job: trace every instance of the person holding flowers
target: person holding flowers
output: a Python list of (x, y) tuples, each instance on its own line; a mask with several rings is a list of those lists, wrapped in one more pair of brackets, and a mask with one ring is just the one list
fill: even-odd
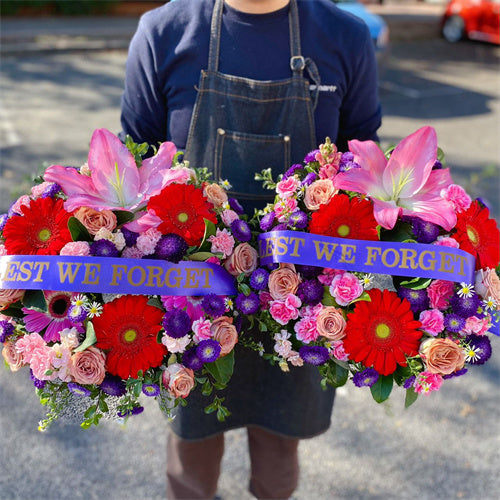
[[(381, 117), (376, 85), (376, 65), (372, 43), (366, 26), (360, 21), (342, 12), (329, 0), (177, 0), (143, 15), (130, 47), (122, 106), (122, 130), (136, 141), (154, 144), (172, 141), (184, 154), (191, 166), (211, 170), (214, 180), (227, 179), (231, 183), (228, 204), (236, 214), (246, 211), (250, 215), (272, 198), (253, 177), (263, 168), (271, 167), (276, 175), (285, 171), (290, 164), (302, 162), (305, 155), (328, 137), (344, 151), (349, 139), (376, 140)], [(308, 366), (285, 374), (251, 352), (242, 352), (236, 344), (236, 371), (223, 397), (232, 413), (223, 423), (203, 414), (202, 396), (193, 390), (187, 406), (179, 408), (168, 439), (167, 462), (167, 493), (169, 498), (212, 499), (216, 493), (224, 444), (224, 431), (240, 427), (247, 427), (251, 462), (250, 490), (257, 498), (280, 499), (289, 497), (298, 485), (298, 440), (322, 434), (329, 428), (334, 396), (334, 389), (322, 391), (316, 367)], [(252, 275), (253, 285), (267, 287), (268, 273), (266, 269), (257, 269), (257, 253), (244, 239), (248, 229), (237, 221), (231, 231), (242, 243), (234, 250), (225, 267), (233, 276)], [(260, 298), (255, 294), (235, 298), (234, 307), (243, 315), (253, 314), (260, 306)], [(273, 294), (293, 285), (284, 268), (279, 277), (273, 274)], [(213, 236), (215, 247), (222, 252), (232, 244), (222, 231)], [(217, 334), (222, 340), (233, 331), (222, 319), (217, 326)], [(276, 314), (285, 318), (296, 306), (284, 303)], [(287, 351), (287, 334), (285, 330), (279, 340), (282, 350)], [(322, 193), (311, 194), (311, 203), (317, 203)], [(160, 200), (157, 210), (172, 200)], [(200, 323), (198, 335), (203, 336), (204, 326)], [(328, 316), (323, 322), (339, 321)], [(333, 189), (326, 181), (323, 190)]]

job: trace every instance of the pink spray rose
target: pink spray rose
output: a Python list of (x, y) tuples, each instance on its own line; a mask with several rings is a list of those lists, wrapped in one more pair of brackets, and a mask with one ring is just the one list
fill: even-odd
[(422, 324), (421, 329), (433, 336), (437, 336), (441, 332), (444, 330), (444, 315), (440, 310), (436, 309), (431, 309), (420, 312), (419, 320)]
[(3, 357), (9, 366), (10, 370), (13, 372), (17, 371), (26, 364), (23, 359), (23, 355), (17, 350), (14, 342), (10, 341), (6, 341), (3, 348), (2, 353)]
[(258, 261), (258, 252), (251, 246), (247, 242), (238, 244), (229, 258), (225, 263), (224, 266), (229, 273), (234, 276), (237, 276), (241, 274), (249, 275), (256, 269)]
[(112, 232), (117, 227), (117, 219), (115, 214), (110, 210), (104, 210), (98, 211), (92, 208), (86, 207), (79, 207), (73, 214), (85, 227), (91, 235), (95, 235), (101, 228), (105, 228)]
[(168, 366), (166, 370), (163, 372), (162, 379), (164, 385), (172, 396), (176, 398), (179, 397), (186, 398), (189, 394), (195, 385), (194, 376), (194, 371), (178, 363), (175, 363)]
[(418, 394), (428, 394), (433, 391), (439, 390), (443, 382), (443, 379), (441, 375), (436, 373), (426, 372), (425, 371), (419, 374), (418, 374), (415, 380), (414, 385), (415, 392)]
[(497, 305), (497, 309), (500, 308), (500, 279), (496, 273), (494, 269), (487, 268), (485, 269), (481, 269), (476, 273), (475, 286), (476, 291), (482, 298), (486, 299), (491, 298), (495, 301)]
[(306, 187), (304, 199), (304, 203), (309, 210), (315, 211), (319, 209), (322, 204), (328, 203), (337, 191), (331, 179), (322, 179), (314, 182), (310, 185)]
[(238, 333), (235, 326), (233, 324), (233, 318), (222, 316), (213, 320), (211, 328), (213, 334), (212, 338), (220, 343), (221, 347), (220, 357), (224, 356), (231, 352), (238, 341)]
[(295, 270), (289, 267), (285, 267), (281, 266), (281, 267), (271, 272), (269, 276), (268, 286), (271, 296), (276, 300), (285, 300), (289, 294), (295, 294), (301, 281), (299, 276), (295, 271)]
[(330, 293), (335, 299), (338, 304), (342, 306), (346, 306), (356, 299), (361, 296), (363, 292), (363, 288), (359, 279), (354, 274), (346, 272), (335, 276), (329, 288)]
[(446, 338), (439, 338), (437, 339), (429, 339), (423, 342), (420, 347), (420, 353), (425, 363), (428, 372), (444, 375), (450, 374), (462, 368), (465, 362), (465, 356), (464, 349), (450, 339)]
[(295, 176), (291, 176), (277, 183), (276, 192), (283, 198), (288, 198), (294, 195), (295, 192), (300, 185), (299, 179)]
[(446, 309), (448, 307), (449, 299), (453, 296), (454, 288), (454, 283), (449, 281), (441, 280), (434, 280), (427, 289), (427, 294), (430, 300), (430, 304), (432, 308), (442, 310)]
[(346, 321), (340, 309), (331, 306), (327, 306), (320, 311), (317, 317), (317, 328), (320, 335), (325, 338), (331, 341), (336, 341), (342, 339), (345, 335)]

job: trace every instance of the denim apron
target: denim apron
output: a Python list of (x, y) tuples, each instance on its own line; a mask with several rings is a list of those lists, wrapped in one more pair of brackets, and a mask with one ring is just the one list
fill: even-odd
[[(212, 19), (208, 69), (201, 72), (199, 88), (191, 122), (186, 149), (186, 158), (193, 167), (207, 167), (213, 174), (214, 180), (227, 179), (233, 185), (229, 196), (236, 197), (251, 216), (254, 207), (259, 208), (274, 198), (254, 180), (255, 172), (271, 166), (275, 178), (292, 164), (301, 162), (307, 153), (316, 148), (314, 114), (317, 94), (310, 95), (308, 80), (302, 75), (305, 69), (318, 89), (319, 77), (315, 64), (301, 55), (298, 15), (296, 0), (291, 0), (289, 9), (291, 78), (277, 81), (258, 81), (220, 73), (218, 69), (223, 0), (216, 0)], [(217, 394), (232, 413), (223, 423), (219, 422), (214, 413), (205, 416), (204, 408), (210, 404), (213, 397), (204, 397), (198, 388), (189, 395), (186, 407), (178, 407), (171, 429), (182, 438), (191, 440), (203, 438), (235, 428), (255, 425), (282, 435), (301, 438), (311, 437), (325, 432), (329, 428), (334, 396), (334, 389), (321, 390), (318, 370), (313, 366), (290, 367), (290, 373), (285, 373), (277, 366), (272, 366), (254, 352), (235, 346), (235, 372), (227, 388)], [(268, 352), (272, 349), (273, 343), (267, 335), (254, 330), (251, 335), (254, 340), (263, 341)]]

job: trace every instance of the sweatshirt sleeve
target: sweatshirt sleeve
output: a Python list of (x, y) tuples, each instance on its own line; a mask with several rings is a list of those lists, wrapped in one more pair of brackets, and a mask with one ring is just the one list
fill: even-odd
[(124, 89), (121, 104), (121, 113), (122, 139), (127, 134), (131, 136), (135, 142), (146, 142), (153, 144), (165, 141), (167, 136), (167, 107), (165, 98), (163, 93), (153, 41), (153, 34), (148, 27), (147, 14), (141, 18), (136, 32), (130, 44), (126, 65)]

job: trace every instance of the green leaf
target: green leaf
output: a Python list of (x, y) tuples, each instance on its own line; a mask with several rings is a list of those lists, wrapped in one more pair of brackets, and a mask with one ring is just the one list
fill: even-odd
[(147, 304), (158, 308), (163, 310), (163, 306), (161, 301), (157, 296), (153, 296), (148, 299)]
[(30, 290), (25, 292), (25, 294), (22, 300), (24, 307), (31, 309), (35, 309), (40, 311), (47, 312), (47, 305), (43, 291), (39, 290)]
[(405, 404), (405, 408), (409, 408), (418, 398), (418, 395), (413, 388), (410, 388), (406, 390)]
[(104, 399), (100, 399), (102, 400), (99, 400), (99, 408), (102, 413), (107, 413), (109, 410), (108, 406), (105, 400)]
[(410, 289), (419, 290), (427, 288), (430, 284), (432, 280), (433, 279), (427, 278), (413, 278), (415, 279), (400, 281), (400, 285)]
[(129, 222), (133, 220), (135, 216), (133, 212), (122, 210), (112, 210), (115, 215), (117, 219), (117, 225), (120, 226)]
[(73, 350), (75, 352), (79, 352), (83, 351), (89, 347), (96, 343), (97, 340), (94, 328), (92, 323), (89, 321), (86, 326), (86, 336), (84, 341), (78, 347)]
[(95, 414), (97, 410), (97, 406), (95, 405), (94, 405), (90, 407), (85, 411), (84, 416), (87, 420), (88, 419), (92, 418)]
[(71, 234), (73, 241), (93, 241), (92, 237), (85, 226), (75, 217), (70, 217), (68, 221), (68, 228)]
[(234, 365), (234, 351), (232, 351), (225, 356), (219, 358), (215, 361), (211, 363), (206, 363), (205, 368), (215, 379), (219, 383), (225, 385), (228, 383), (233, 373)]
[(203, 262), (207, 260), (209, 258), (215, 255), (214, 253), (206, 251), (207, 252), (202, 252), (200, 251), (189, 255), (189, 260), (194, 261), (198, 261)]
[(239, 291), (248, 297), (251, 293), (251, 288), (247, 285), (243, 283), (241, 283), (238, 287)]
[(381, 375), (376, 383), (370, 388), (372, 395), (373, 399), (378, 403), (380, 403), (388, 399), (392, 390), (393, 384), (393, 379), (392, 375), (386, 376)]
[(330, 293), (329, 291), (329, 287), (325, 286), (324, 291), (322, 303), (325, 306), (338, 306), (338, 305), (333, 297)]

